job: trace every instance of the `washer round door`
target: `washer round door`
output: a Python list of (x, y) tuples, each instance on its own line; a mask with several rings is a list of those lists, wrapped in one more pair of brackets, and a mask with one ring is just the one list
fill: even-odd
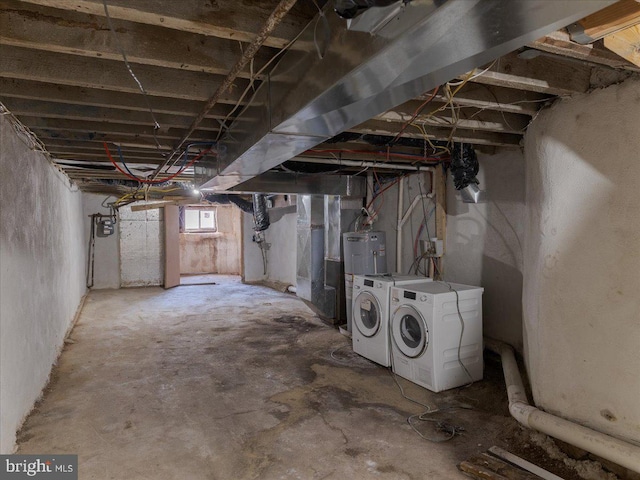
[(416, 358), (423, 354), (428, 346), (429, 340), (429, 333), (427, 325), (422, 315), (413, 306), (401, 306), (395, 312), (392, 319), (392, 337), (397, 348), (406, 356), (410, 358)]
[(378, 331), (381, 324), (381, 315), (382, 313), (377, 298), (372, 294), (370, 292), (364, 291), (357, 296), (354, 303), (354, 308), (352, 313), (356, 326), (360, 333), (366, 337), (373, 337)]

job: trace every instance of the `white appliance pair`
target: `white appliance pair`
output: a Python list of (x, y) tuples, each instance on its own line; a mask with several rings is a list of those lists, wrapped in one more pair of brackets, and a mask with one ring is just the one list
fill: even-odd
[(483, 292), (482, 288), (442, 282), (433, 282), (424, 277), (387, 275), (383, 276), (354, 276), (353, 320), (353, 348), (356, 353), (384, 366), (392, 366), (394, 373), (404, 378), (435, 392), (449, 389), (482, 379), (483, 370), (482, 317), (481, 297)]
[(422, 283), (431, 282), (430, 278), (420, 277), (412, 275), (386, 274), (388, 275), (355, 275), (353, 281), (352, 334), (353, 348), (355, 352), (364, 357), (386, 367), (391, 365), (391, 346), (389, 330), (390, 296), (392, 287), (415, 285)]

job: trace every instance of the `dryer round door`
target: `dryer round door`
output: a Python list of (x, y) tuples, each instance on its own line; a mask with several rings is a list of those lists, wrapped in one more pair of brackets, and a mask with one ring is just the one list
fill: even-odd
[(392, 337), (397, 348), (406, 356), (410, 358), (416, 358), (423, 354), (427, 347), (429, 342), (429, 333), (427, 325), (422, 315), (413, 306), (401, 306), (395, 312), (392, 319)]
[(356, 298), (354, 304), (354, 308), (352, 313), (356, 326), (360, 333), (366, 337), (373, 337), (378, 331), (381, 324), (381, 317), (382, 313), (377, 299), (374, 295), (366, 291), (360, 293)]

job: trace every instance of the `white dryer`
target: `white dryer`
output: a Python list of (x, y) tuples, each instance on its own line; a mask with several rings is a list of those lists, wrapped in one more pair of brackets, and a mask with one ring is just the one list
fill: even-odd
[(354, 275), (352, 314), (353, 322), (352, 335), (353, 351), (366, 358), (386, 367), (390, 366), (389, 303), (391, 288), (395, 286), (403, 286), (431, 282), (430, 278), (416, 276), (388, 274), (384, 275)]
[(443, 282), (432, 282), (401, 287), (393, 287), (391, 291), (391, 313), (390, 326), (392, 341), (391, 361), (394, 373), (434, 392), (450, 389), (475, 381), (481, 380), (483, 375), (482, 298), (483, 288)]

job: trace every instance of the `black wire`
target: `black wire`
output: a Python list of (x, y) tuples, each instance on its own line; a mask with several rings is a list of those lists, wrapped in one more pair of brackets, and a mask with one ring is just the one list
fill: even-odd
[(86, 283), (87, 288), (92, 288), (94, 284), (95, 246), (95, 225), (96, 215), (94, 214), (90, 216), (91, 220), (91, 229), (89, 238), (87, 274)]
[(453, 288), (451, 284), (447, 282), (444, 282), (450, 290), (454, 292), (456, 297), (456, 306), (457, 312), (461, 325), (461, 331), (459, 339), (457, 354), (458, 360), (459, 363), (468, 377), (470, 381), (465, 387), (471, 386), (474, 382), (473, 378), (467, 368), (462, 361), (461, 356), (461, 350), (463, 338), (465, 327), (465, 323), (463, 317), (461, 313), (459, 299), (459, 295), (457, 290)]

